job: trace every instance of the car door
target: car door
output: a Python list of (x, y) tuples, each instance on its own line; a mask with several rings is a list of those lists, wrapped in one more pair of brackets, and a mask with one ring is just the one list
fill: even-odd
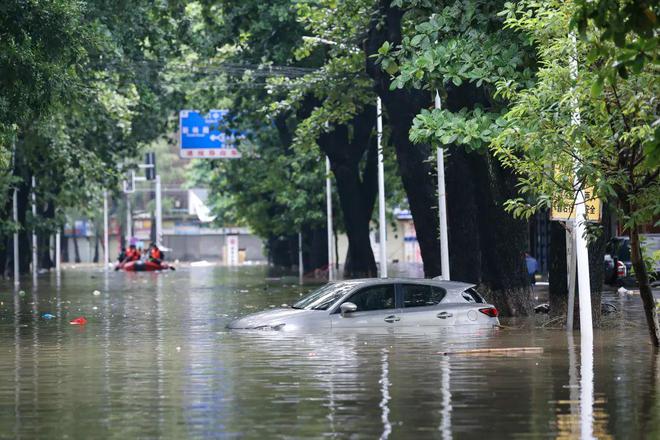
[(446, 290), (436, 286), (410, 283), (410, 284), (403, 283), (398, 285), (399, 294), (402, 299), (403, 306), (400, 313), (401, 318), (399, 322), (399, 327), (453, 326), (456, 321), (457, 311), (454, 304), (446, 304), (442, 302), (446, 295)]
[(395, 298), (395, 289), (394, 284), (377, 284), (359, 289), (343, 302), (353, 302), (357, 307), (356, 311), (342, 315), (338, 308), (330, 315), (332, 328), (371, 328), (378, 327), (382, 328), (395, 327), (400, 318), (397, 312)]

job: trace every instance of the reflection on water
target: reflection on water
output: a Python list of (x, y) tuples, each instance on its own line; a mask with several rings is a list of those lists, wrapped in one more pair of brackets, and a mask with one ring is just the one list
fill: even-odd
[[(40, 277), (38, 286), (23, 284), (24, 296), (7, 284), (0, 286), (0, 438), (118, 437), (333, 438), (509, 438), (513, 437), (598, 438), (660, 438), (660, 405), (657, 393), (660, 374), (657, 357), (649, 348), (638, 298), (614, 299), (625, 312), (620, 326), (596, 332), (592, 347), (581, 343), (579, 336), (556, 330), (510, 330), (470, 332), (349, 331), (326, 334), (285, 334), (274, 332), (226, 332), (225, 325), (235, 317), (292, 302), (312, 286), (298, 287), (296, 277), (266, 281), (264, 269), (199, 268), (161, 274), (71, 271)], [(439, 353), (473, 348), (536, 346), (545, 348), (542, 354), (526, 353), (513, 356), (445, 356)], [(70, 319), (84, 315), (89, 323), (82, 328), (68, 324)], [(57, 316), (51, 320), (40, 318), (45, 312)], [(640, 326), (629, 324), (638, 318)]]
[(450, 376), (451, 372), (450, 367), (450, 357), (444, 357), (440, 362), (440, 367), (442, 375), (441, 386), (442, 395), (441, 416), (441, 423), (439, 429), (443, 440), (452, 440), (451, 421), (451, 414), (452, 410), (451, 397), (451, 389)]
[(389, 378), (388, 355), (389, 353), (387, 349), (383, 347), (381, 356), (382, 370), (381, 379), (380, 381), (382, 398), (380, 403), (380, 407), (382, 411), (381, 419), (383, 423), (383, 432), (380, 436), (381, 440), (387, 439), (391, 433), (392, 429), (389, 419), (389, 411), (388, 403), (390, 399), (389, 389), (390, 385)]

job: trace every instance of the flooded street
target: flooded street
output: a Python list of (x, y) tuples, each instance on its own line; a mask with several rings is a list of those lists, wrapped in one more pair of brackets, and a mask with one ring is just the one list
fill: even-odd
[[(477, 334), (428, 332), (339, 332), (328, 334), (294, 334), (274, 332), (229, 332), (224, 328), (230, 320), (248, 313), (293, 302), (315, 286), (297, 286), (295, 278), (266, 279), (266, 268), (184, 268), (170, 273), (104, 273), (98, 270), (68, 270), (57, 280), (54, 274), (41, 276), (35, 288), (26, 279), (19, 294), (10, 283), (0, 284), (0, 438), (198, 438), (202, 437), (225, 438), (575, 438), (585, 434), (585, 423), (596, 438), (660, 438), (660, 361), (650, 346), (638, 296), (608, 298), (623, 312), (613, 319), (607, 329), (594, 332), (593, 394), (589, 393), (589, 369), (581, 361), (579, 334), (572, 339), (562, 330), (506, 328)], [(496, 347), (542, 347), (544, 352), (510, 356), (443, 354), (467, 349)], [(81, 315), (88, 319), (86, 326), (69, 325), (70, 320)], [(52, 320), (41, 318), (44, 313), (56, 315)]]

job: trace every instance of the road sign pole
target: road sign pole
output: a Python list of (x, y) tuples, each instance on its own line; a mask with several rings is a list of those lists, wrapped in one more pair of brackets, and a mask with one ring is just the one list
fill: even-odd
[(304, 270), (303, 263), (303, 259), (302, 238), (302, 234), (300, 231), (298, 234), (298, 260), (299, 284), (302, 285), (303, 283)]
[(377, 99), (377, 137), (378, 159), (378, 183), (379, 205), (379, 224), (380, 258), (380, 278), (387, 278), (387, 256), (385, 202), (384, 171), (382, 139), (382, 106), (380, 96)]
[[(444, 164), (444, 148), (437, 147), (437, 173), (439, 217), (440, 238), (441, 250), (441, 277), (445, 280), (450, 280), (449, 248), (448, 247), (448, 228), (447, 223), (446, 198)], [(441, 109), (441, 100), (438, 92), (436, 89), (435, 102), (435, 109)]]
[(103, 221), (104, 237), (104, 241), (103, 264), (106, 271), (108, 269), (109, 257), (109, 241), (108, 218), (108, 194), (107, 190), (103, 190)]
[[(18, 286), (19, 282), (19, 235), (16, 229), (13, 235), (13, 250), (14, 280), (14, 284)], [(15, 227), (18, 227), (18, 210), (17, 206), (18, 196), (18, 191), (15, 187), (13, 194), (13, 219)]]
[(126, 194), (126, 247), (130, 246), (130, 241), (133, 235), (132, 228), (132, 220), (131, 207), (130, 194)]
[(333, 258), (333, 229), (332, 206), (332, 195), (331, 178), (330, 174), (331, 170), (329, 158), (326, 155), (326, 205), (327, 225), (328, 259), (328, 281), (335, 281)]
[(36, 222), (37, 217), (36, 196), (36, 179), (33, 175), (31, 184), (32, 188), (32, 192), (31, 196), (32, 200), (32, 214), (34, 223), (33, 227), (32, 240), (32, 266), (33, 276), (36, 277), (38, 272), (38, 252), (37, 245)]
[[(578, 174), (579, 162), (576, 161), (574, 167), (574, 186), (577, 188), (575, 200), (575, 227), (574, 229), (575, 251), (577, 263), (580, 322), (580, 327), (581, 337), (589, 343), (593, 342), (593, 331), (591, 305), (590, 274), (589, 274), (588, 251), (586, 237), (586, 215), (584, 194)], [(570, 57), (569, 65), (571, 79), (577, 79), (578, 72), (576, 39), (575, 34), (571, 33), (571, 39), (573, 47), (572, 51), (574, 56)], [(571, 104), (573, 111), (571, 121), (572, 125), (579, 125), (581, 121), (580, 113), (577, 100), (574, 94)]]
[[(14, 283), (17, 287), (20, 283), (19, 266), (19, 245), (18, 222), (18, 189), (14, 186), (12, 205), (13, 203), (13, 219), (14, 223), (15, 231), (13, 235), (13, 255), (14, 277)], [(16, 156), (16, 149), (15, 140), (13, 140), (12, 147), (13, 147), (12, 164), (15, 170)]]
[(568, 267), (567, 274), (568, 272), (568, 293), (567, 316), (567, 323), (566, 321), (567, 330), (572, 331), (574, 322), (575, 287), (576, 275), (576, 250), (574, 234), (574, 227), (571, 221), (567, 221), (568, 228), (566, 234), (567, 253), (569, 254), (567, 261)]
[(61, 235), (59, 231), (58, 231), (55, 236), (55, 269), (58, 274), (61, 270)]
[(163, 238), (162, 233), (162, 208), (161, 185), (161, 180), (160, 175), (155, 175), (155, 182), (156, 212), (155, 216), (156, 222), (156, 242), (158, 246), (162, 246), (162, 242)]

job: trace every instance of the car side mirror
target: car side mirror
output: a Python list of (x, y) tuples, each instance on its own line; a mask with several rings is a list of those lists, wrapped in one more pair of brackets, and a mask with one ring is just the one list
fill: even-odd
[(343, 316), (354, 312), (357, 310), (357, 306), (354, 303), (350, 302), (346, 302), (340, 305), (340, 311), (342, 315)]

